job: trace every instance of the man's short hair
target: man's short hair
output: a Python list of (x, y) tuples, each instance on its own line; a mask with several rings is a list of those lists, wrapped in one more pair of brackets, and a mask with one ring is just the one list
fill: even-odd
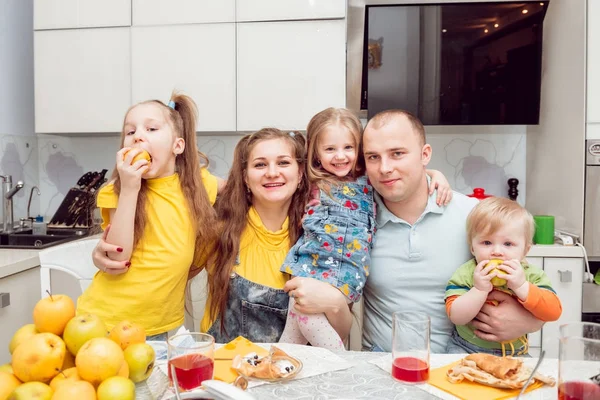
[(411, 112), (399, 109), (390, 109), (378, 113), (369, 120), (365, 129), (371, 127), (377, 130), (384, 126), (396, 118), (405, 117), (412, 125), (414, 133), (419, 136), (421, 146), (425, 145), (426, 142), (425, 129), (421, 121), (413, 114)]

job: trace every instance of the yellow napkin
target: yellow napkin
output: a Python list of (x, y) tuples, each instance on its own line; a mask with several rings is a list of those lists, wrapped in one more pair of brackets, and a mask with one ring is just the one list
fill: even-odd
[(223, 381), (227, 383), (233, 383), (238, 376), (238, 374), (232, 367), (232, 360), (237, 355), (245, 356), (246, 354), (254, 352), (260, 356), (264, 356), (268, 355), (269, 351), (253, 343), (242, 336), (239, 336), (216, 350), (214, 353), (215, 360), (214, 365), (214, 379)]
[[(461, 361), (457, 361), (448, 365), (434, 369), (430, 371), (429, 379), (427, 383), (455, 396), (463, 400), (482, 399), (496, 400), (514, 398), (519, 394), (520, 389), (500, 389), (471, 382), (465, 379), (460, 383), (452, 383), (447, 380), (446, 372)], [(528, 386), (524, 393), (532, 391), (543, 386), (542, 382), (536, 380)]]

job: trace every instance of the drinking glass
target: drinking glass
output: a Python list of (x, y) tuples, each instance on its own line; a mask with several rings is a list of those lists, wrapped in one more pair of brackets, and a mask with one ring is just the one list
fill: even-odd
[(430, 317), (424, 313), (418, 312), (393, 312), (392, 339), (392, 377), (404, 383), (421, 383), (427, 381), (429, 376), (430, 354)]
[(173, 370), (174, 370), (179, 390), (187, 391), (199, 388), (203, 381), (213, 379), (214, 367), (214, 339), (211, 335), (203, 333), (192, 332), (176, 335), (167, 339), (168, 351), (168, 374), (171, 385), (175, 385), (173, 377)]
[(578, 322), (560, 326), (559, 349), (559, 375), (558, 396), (559, 400), (600, 400), (600, 323)]

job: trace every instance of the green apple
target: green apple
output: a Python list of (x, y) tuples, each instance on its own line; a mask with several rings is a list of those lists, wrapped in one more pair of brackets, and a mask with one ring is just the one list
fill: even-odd
[(67, 324), (63, 334), (63, 339), (70, 353), (76, 356), (79, 350), (85, 343), (91, 339), (101, 337), (106, 337), (108, 333), (107, 329), (103, 321), (98, 316), (91, 314), (84, 314), (73, 317)]
[(118, 376), (114, 376), (105, 380), (98, 386), (97, 393), (97, 400), (111, 400), (115, 399), (124, 400), (135, 400), (135, 384), (130, 379)]
[(27, 382), (17, 387), (8, 398), (8, 400), (51, 400), (53, 393), (52, 389), (47, 385), (43, 383), (39, 382)]
[(137, 343), (128, 346), (124, 351), (125, 361), (127, 362), (129, 369), (129, 378), (135, 383), (136, 383), (146, 380), (152, 372), (155, 360), (155, 352), (152, 346), (146, 343)]

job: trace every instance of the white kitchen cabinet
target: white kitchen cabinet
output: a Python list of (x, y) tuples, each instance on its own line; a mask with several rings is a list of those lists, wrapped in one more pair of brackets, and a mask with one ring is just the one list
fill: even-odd
[(328, 107), (345, 107), (345, 20), (237, 23), (237, 131), (253, 131), (266, 126), (272, 126), (282, 129), (305, 129), (311, 117), (318, 112)]
[(19, 273), (0, 278), (0, 293), (8, 293), (10, 297), (10, 305), (0, 309), (0, 365), (10, 362), (10, 354), (8, 350), (8, 345), (12, 337), (18, 328), (26, 324), (33, 323), (32, 315), (34, 306), (40, 299), (40, 277), (39, 266)]
[[(587, 83), (587, 122), (600, 123), (600, 3), (596, 0), (588, 0), (587, 15)], [(600, 131), (600, 128), (593, 131)], [(588, 139), (593, 138), (588, 135)]]
[(124, 113), (131, 104), (130, 28), (101, 28), (99, 29), (83, 29), (38, 31), (34, 32), (35, 100), (35, 130), (39, 133), (121, 132)]
[(584, 266), (582, 258), (544, 258), (544, 271), (549, 278), (555, 291), (561, 300), (562, 306), (562, 315), (557, 321), (546, 323), (542, 329), (542, 347), (546, 352), (546, 357), (551, 358), (558, 358), (559, 330), (560, 325), (571, 322), (577, 322), (581, 321), (582, 304), (582, 287)]
[(172, 90), (176, 89), (191, 96), (197, 104), (199, 115), (197, 131), (236, 131), (235, 70), (235, 23), (225, 24), (206, 24), (171, 26), (132, 27), (132, 99), (134, 103), (150, 99), (158, 99), (168, 103)]
[[(235, 22), (235, 0), (172, 0), (168, 1), (160, 0), (132, 0), (132, 8), (133, 16), (132, 21), (134, 26), (141, 25), (157, 25), (180, 24), (225, 22)], [(220, 38), (212, 38), (217, 42)], [(185, 41), (181, 37), (180, 40)]]
[(34, 30), (77, 28), (131, 26), (131, 0), (105, 0), (101, 1), (79, 0), (34, 0)]
[(236, 21), (241, 22), (255, 21), (290, 20), (308, 20), (323, 19), (344, 18), (346, 13), (346, 0), (329, 0), (325, 1), (305, 0), (236, 0)]

